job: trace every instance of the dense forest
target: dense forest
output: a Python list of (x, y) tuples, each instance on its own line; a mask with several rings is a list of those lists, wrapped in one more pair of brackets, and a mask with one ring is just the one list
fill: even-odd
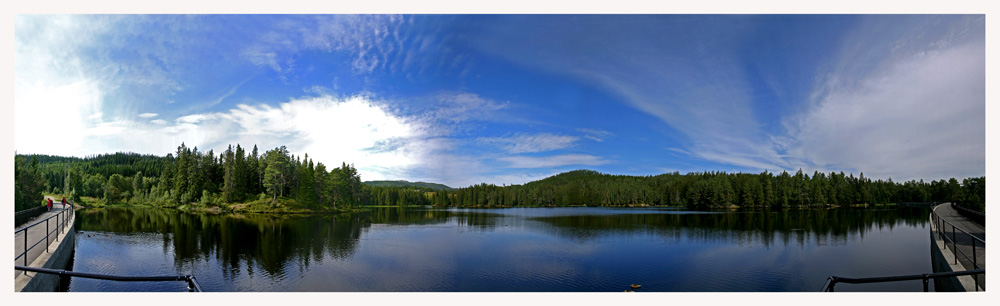
[(776, 174), (767, 171), (757, 174), (716, 172), (671, 173), (649, 176), (610, 175), (588, 170), (575, 170), (523, 185), (501, 186), (482, 184), (440, 193), (448, 196), (436, 196), (432, 204), (452, 206), (513, 206), (534, 205), (557, 206), (581, 205), (618, 206), (640, 206), (645, 205), (684, 206), (698, 208), (734, 206), (752, 208), (774, 208), (819, 205), (884, 204), (892, 203), (945, 201), (962, 203), (981, 211), (985, 210), (985, 177), (967, 178), (960, 183), (954, 178), (927, 183), (922, 180), (897, 183), (890, 180), (872, 180), (861, 173), (857, 178), (852, 174), (815, 172), (811, 176), (800, 170), (793, 174), (783, 172)]
[(122, 152), (81, 158), (40, 155), (16, 155), (15, 160), (15, 209), (19, 211), (39, 204), (42, 192), (100, 199), (103, 203), (166, 206), (194, 205), (213, 206), (241, 203), (290, 203), (308, 209), (331, 209), (381, 205), (428, 205), (448, 207), (570, 206), (575, 205), (602, 206), (657, 206), (777, 208), (820, 205), (883, 204), (893, 203), (947, 201), (960, 203), (985, 212), (985, 177), (943, 180), (895, 182), (850, 174), (813, 172), (811, 176), (800, 170), (793, 174), (764, 172), (758, 174), (715, 172), (669, 173), (652, 176), (610, 175), (588, 170), (575, 170), (521, 185), (499, 186), (485, 183), (457, 189), (439, 188), (440, 184), (363, 183), (354, 166), (346, 163), (331, 169), (310, 159), (308, 154), (301, 157), (291, 155), (284, 146), (260, 153), (255, 145), (248, 153), (240, 144), (217, 154), (213, 151), (204, 152), (181, 143), (176, 152), (162, 157)]

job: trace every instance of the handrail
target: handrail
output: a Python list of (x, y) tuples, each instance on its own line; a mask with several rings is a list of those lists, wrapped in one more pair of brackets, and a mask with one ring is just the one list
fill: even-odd
[[(957, 232), (960, 232), (971, 238), (973, 253), (976, 249), (976, 241), (979, 241), (985, 249), (986, 241), (966, 231), (937, 214), (936, 210), (932, 210), (932, 218), (936, 221), (934, 221), (937, 226), (937, 231), (940, 238), (946, 242), (944, 244), (946, 248), (948, 241), (952, 242), (952, 247), (956, 265), (957, 264), (958, 258), (958, 254), (960, 251), (966, 260), (973, 263), (973, 269), (978, 269), (979, 267), (978, 261), (974, 253), (972, 257), (971, 257), (962, 250), (957, 247)], [(952, 236), (948, 237), (947, 232), (944, 227), (943, 224), (949, 224), (952, 228)]]
[[(964, 258), (966, 263), (972, 263), (971, 269), (981, 269), (977, 254), (977, 240), (985, 248), (986, 241), (968, 232), (942, 217), (938, 214), (936, 208), (931, 211), (932, 225), (936, 230), (938, 235), (938, 239), (942, 239), (944, 248), (948, 249), (948, 242), (951, 242), (951, 247), (954, 259), (954, 264), (959, 264), (959, 252)], [(972, 257), (963, 250), (957, 247), (958, 232), (964, 233), (963, 237), (968, 237), (971, 243)], [(974, 284), (977, 291), (979, 290), (979, 277), (973, 276)], [(951, 236), (947, 235), (946, 224), (951, 226)], [(952, 203), (950, 203), (952, 208), (956, 206)]]
[(942, 218), (935, 212), (933, 212), (935, 216), (936, 217), (945, 223), (952, 226), (953, 228), (954, 226), (956, 230), (961, 232), (974, 239), (985, 244), (985, 240), (981, 239), (959, 227), (946, 219)]
[(60, 284), (64, 277), (78, 277), (117, 281), (184, 281), (188, 283), (188, 288), (189, 292), (203, 292), (201, 287), (193, 275), (162, 276), (122, 276), (70, 271), (22, 266), (15, 265), (15, 270), (19, 270), (26, 271), (49, 274), (55, 274), (60, 276)]
[(45, 213), (46, 206), (36, 206), (36, 207), (23, 210), (15, 212), (14, 223), (15, 228), (20, 224), (25, 223), (38, 216)]
[[(24, 265), (28, 266), (28, 252), (31, 250), (44, 240), (46, 244), (46, 251), (48, 251), (49, 239), (52, 234), (56, 232), (55, 241), (58, 241), (59, 237), (58, 232), (65, 230), (68, 222), (71, 217), (70, 214), (75, 211), (75, 206), (68, 202), (67, 209), (63, 209), (54, 215), (48, 217), (14, 231), (15, 237), (18, 233), (23, 232), (23, 242), (24, 250), (14, 258), (15, 262), (23, 256), (24, 258)], [(28, 230), (42, 223), (45, 223), (46, 229), (45, 237), (40, 239), (29, 247), (28, 244)], [(50, 230), (49, 225), (49, 220), (55, 218), (56, 218), (56, 224), (55, 228)]]
[(985, 227), (985, 214), (981, 212), (976, 211), (962, 205), (961, 204), (951, 203), (951, 206), (957, 210), (960, 214), (969, 219), (976, 222)]
[[(49, 216), (49, 217), (26, 226), (15, 230), (15, 234), (19, 233), (17, 232), (25, 231), (29, 228), (37, 225), (50, 219), (57, 217), (61, 214), (65, 212), (67, 210), (62, 210), (55, 215)], [(70, 211), (74, 208), (70, 207)]]
[[(940, 239), (944, 240), (945, 248), (949, 247), (947, 242), (951, 242), (955, 260), (955, 264), (958, 264), (958, 254), (959, 252), (964, 256), (966, 261), (972, 263), (972, 270), (952, 272), (944, 272), (925, 274), (883, 277), (863, 278), (847, 278), (835, 276), (830, 276), (821, 291), (824, 292), (834, 292), (835, 285), (840, 282), (844, 283), (857, 284), (883, 282), (889, 282), (911, 280), (923, 280), (924, 292), (928, 292), (928, 283), (929, 279), (940, 277), (953, 277), (967, 275), (977, 275), (981, 274), (985, 275), (985, 268), (980, 268), (976, 255), (976, 241), (980, 242), (985, 249), (985, 240), (981, 239), (959, 227), (942, 217), (933, 209), (931, 213), (932, 222)], [(965, 252), (957, 247), (957, 234), (959, 231), (969, 237), (972, 244), (972, 250), (973, 254), (970, 258)], [(947, 236), (947, 232), (944, 228), (945, 224), (952, 226), (951, 237)], [(972, 276), (975, 282), (975, 287), (978, 292), (979, 289), (979, 277)]]
[(32, 208), (26, 209), (20, 211), (16, 211), (15, 213), (15, 217), (16, 216), (27, 214), (37, 210), (41, 210), (46, 208), (46, 206), (40, 205)]
[(977, 270), (950, 272), (944, 272), (925, 274), (883, 277), (863, 278), (850, 278), (834, 276), (830, 276), (821, 291), (822, 292), (835, 292), (834, 288), (837, 283), (860, 284), (868, 283), (887, 282), (914, 280), (922, 280), (924, 292), (928, 292), (928, 285), (929, 279), (940, 277), (951, 277), (967, 275), (982, 274), (986, 273), (985, 269), (977, 269)]

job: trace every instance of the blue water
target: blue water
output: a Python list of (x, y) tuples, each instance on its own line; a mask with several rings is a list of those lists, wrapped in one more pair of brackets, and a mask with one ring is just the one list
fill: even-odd
[[(859, 210), (847, 209), (770, 212), (702, 212), (672, 209), (543, 208), (479, 209), (422, 209), (382, 208), (358, 215), (320, 216), (214, 215), (185, 213), (173, 210), (131, 209), (79, 210), (73, 270), (122, 275), (195, 275), (205, 291), (305, 291), (564, 292), (621, 292), (631, 284), (642, 284), (640, 291), (685, 292), (816, 292), (830, 275), (864, 277), (931, 273), (930, 248), (926, 210)], [(129, 283), (73, 278), (69, 291), (185, 291), (184, 282)], [(838, 284), (837, 291), (922, 291), (920, 281), (860, 285)]]

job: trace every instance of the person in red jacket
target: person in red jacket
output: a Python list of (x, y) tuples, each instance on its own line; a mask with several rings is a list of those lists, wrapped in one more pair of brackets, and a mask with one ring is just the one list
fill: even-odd
[(47, 199), (47, 211), (51, 211), (52, 205), (52, 201), (51, 199)]
[(64, 196), (61, 201), (62, 205), (62, 208), (65, 209), (66, 200)]

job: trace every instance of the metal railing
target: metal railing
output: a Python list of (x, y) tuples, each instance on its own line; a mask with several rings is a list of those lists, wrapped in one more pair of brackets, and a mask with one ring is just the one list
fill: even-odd
[(959, 213), (965, 217), (978, 223), (985, 228), (985, 214), (971, 209), (959, 204), (951, 203), (952, 208), (956, 209)]
[(120, 276), (81, 272), (21, 266), (15, 265), (15, 270), (29, 271), (32, 272), (58, 275), (60, 279), (60, 287), (66, 277), (77, 277), (117, 281), (124, 281), (139, 282), (144, 281), (148, 282), (153, 281), (184, 281), (188, 283), (188, 292), (204, 292), (194, 276), (190, 275), (164, 276)]
[[(966, 231), (938, 215), (936, 211), (932, 211), (931, 216), (938, 235), (938, 238), (942, 240), (946, 251), (949, 247), (949, 241), (951, 244), (951, 249), (953, 253), (954, 260), (954, 264), (959, 264), (959, 253), (965, 260), (964, 267), (967, 263), (971, 263), (971, 270), (985, 269), (985, 267), (981, 267), (977, 257), (977, 245), (981, 245), (985, 249), (985, 241)], [(971, 256), (957, 246), (959, 238), (962, 238), (964, 244), (968, 243), (971, 247)], [(979, 288), (979, 277), (973, 277), (977, 292)], [(950, 237), (947, 230), (949, 226), (952, 229)], [(960, 231), (963, 235), (957, 235)]]
[(913, 280), (922, 280), (924, 292), (928, 292), (929, 288), (928, 284), (930, 279), (941, 277), (953, 277), (966, 275), (985, 274), (985, 269), (977, 269), (977, 270), (953, 272), (945, 272), (926, 274), (883, 277), (865, 278), (849, 278), (833, 276), (829, 277), (821, 292), (834, 292), (835, 286), (837, 283), (860, 284), (868, 283), (889, 282)]
[[(20, 229), (15, 230), (15, 238), (18, 233), (23, 233), (24, 250), (14, 258), (16, 262), (23, 257), (24, 266), (28, 266), (28, 252), (42, 242), (45, 241), (46, 252), (50, 252), (48, 247), (51, 242), (58, 241), (59, 236), (58, 233), (63, 232), (66, 228), (67, 224), (73, 217), (74, 205), (67, 203), (66, 208), (54, 215), (26, 226)], [(45, 222), (45, 236), (36, 241), (29, 247), (28, 242), (29, 231), (34, 227)], [(55, 219), (55, 224), (54, 229), (50, 224), (50, 219)], [(51, 234), (56, 234), (54, 239), (50, 239)], [(54, 206), (59, 204), (54, 204)]]
[(30, 221), (36, 217), (46, 212), (46, 206), (37, 206), (37, 207), (15, 212), (15, 221), (14, 223), (15, 229), (18, 225), (26, 223)]

